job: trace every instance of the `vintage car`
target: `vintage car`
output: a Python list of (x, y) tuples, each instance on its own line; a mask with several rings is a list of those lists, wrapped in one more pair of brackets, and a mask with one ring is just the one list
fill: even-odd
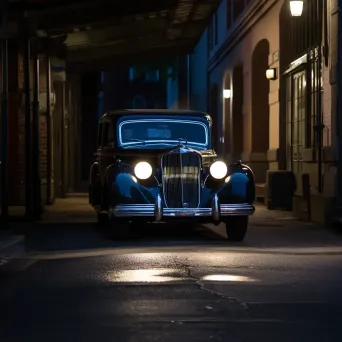
[(119, 226), (145, 222), (165, 222), (178, 219), (194, 222), (219, 224), (225, 222), (228, 240), (243, 241), (247, 230), (249, 215), (254, 214), (255, 186), (253, 173), (249, 167), (238, 161), (229, 165), (223, 160), (219, 159), (212, 147), (212, 119), (208, 114), (196, 111), (164, 110), (127, 110), (111, 111), (102, 116), (99, 123), (98, 140), (98, 149), (95, 155), (96, 159), (90, 169), (89, 201), (96, 211), (99, 222), (109, 222), (114, 229)]

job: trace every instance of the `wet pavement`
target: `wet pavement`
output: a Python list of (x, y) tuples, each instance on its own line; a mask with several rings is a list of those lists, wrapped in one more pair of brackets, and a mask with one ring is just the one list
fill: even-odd
[(92, 212), (83, 216), (83, 222), (77, 223), (74, 219), (53, 224), (48, 220), (29, 228), (26, 238), (27, 254), (11, 261), (0, 267), (0, 341), (8, 342), (75, 341), (127, 342), (162, 341), (273, 341), (342, 341), (342, 236), (311, 224), (294, 220), (289, 213), (269, 212), (260, 207), (252, 219), (248, 235), (243, 243), (228, 243), (222, 226), (153, 225), (128, 233), (125, 238), (116, 241), (110, 232), (100, 231), (94, 221)]

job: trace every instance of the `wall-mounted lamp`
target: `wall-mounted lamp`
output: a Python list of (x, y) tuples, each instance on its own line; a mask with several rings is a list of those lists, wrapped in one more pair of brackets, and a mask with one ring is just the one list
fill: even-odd
[(224, 89), (223, 92), (223, 96), (225, 99), (229, 99), (231, 96), (231, 90), (229, 89)]
[(277, 74), (276, 70), (277, 72), (276, 68), (270, 68), (266, 70), (266, 78), (269, 80), (273, 80), (277, 79)]
[(303, 10), (303, 6), (304, 2), (303, 0), (299, 1), (296, 1), (290, 0), (290, 9), (291, 15), (295, 17), (303, 15), (302, 14)]

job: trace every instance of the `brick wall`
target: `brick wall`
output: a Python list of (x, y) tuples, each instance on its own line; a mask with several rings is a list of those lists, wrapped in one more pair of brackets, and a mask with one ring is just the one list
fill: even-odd
[[(18, 151), (17, 150), (19, 163), (18, 162), (19, 173), (18, 171), (19, 190), (14, 202), (13, 205), (25, 205), (25, 168), (25, 124), (26, 120), (25, 115), (25, 100), (23, 70), (23, 59), (20, 54), (18, 61), (19, 75), (18, 74), (19, 84), (20, 103), (18, 109), (19, 113), (18, 118), (19, 118)], [(39, 119), (39, 138), (40, 166), (39, 164), (40, 177), (42, 184), (42, 197), (43, 203), (45, 203), (46, 195), (47, 171), (47, 121), (46, 112), (40, 112)], [(46, 76), (45, 63), (43, 59), (40, 63), (40, 92), (46, 93), (46, 84), (45, 80)], [(31, 74), (31, 103), (33, 98), (32, 87), (32, 71)]]

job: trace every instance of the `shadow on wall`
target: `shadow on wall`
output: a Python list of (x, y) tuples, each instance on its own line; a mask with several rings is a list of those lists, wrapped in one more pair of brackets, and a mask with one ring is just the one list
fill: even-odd
[(266, 153), (269, 148), (269, 99), (270, 81), (266, 78), (265, 73), (268, 68), (268, 58), (270, 49), (268, 40), (262, 39), (256, 46), (253, 52), (252, 59), (252, 152), (257, 153)]

